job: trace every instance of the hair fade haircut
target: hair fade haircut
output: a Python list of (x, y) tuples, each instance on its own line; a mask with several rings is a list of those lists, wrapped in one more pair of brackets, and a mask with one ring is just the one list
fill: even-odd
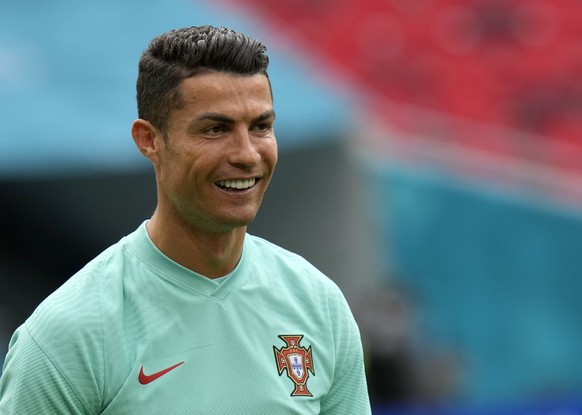
[(136, 84), (138, 117), (152, 123), (166, 138), (168, 127), (169, 117), (172, 111), (181, 107), (183, 102), (178, 86), (182, 80), (200, 74), (214, 71), (245, 75), (263, 74), (268, 77), (267, 71), (269, 60), (265, 47), (262, 43), (236, 31), (222, 27), (218, 28), (210, 25), (172, 30), (154, 38), (140, 58), (138, 76)]

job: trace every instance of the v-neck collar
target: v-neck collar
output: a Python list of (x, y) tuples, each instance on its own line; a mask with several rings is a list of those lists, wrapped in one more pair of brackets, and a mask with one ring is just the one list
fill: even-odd
[(195, 272), (179, 264), (168, 257), (157, 248), (149, 236), (146, 227), (147, 221), (144, 221), (135, 232), (129, 235), (129, 246), (136, 256), (156, 270), (159, 276), (173, 283), (178, 284), (188, 290), (222, 301), (226, 300), (230, 294), (246, 276), (246, 264), (248, 255), (247, 250), (247, 235), (245, 235), (245, 241), (239, 262), (233, 271), (225, 276), (221, 282), (216, 281)]

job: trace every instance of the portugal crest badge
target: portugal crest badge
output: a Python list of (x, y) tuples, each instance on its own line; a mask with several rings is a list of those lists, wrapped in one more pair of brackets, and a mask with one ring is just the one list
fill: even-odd
[(309, 371), (315, 376), (313, 365), (311, 345), (307, 350), (305, 347), (300, 346), (300, 342), (304, 335), (282, 335), (277, 336), (287, 344), (279, 349), (273, 346), (279, 377), (286, 369), (287, 375), (293, 382), (296, 386), (290, 396), (313, 396), (307, 388), (306, 384), (309, 376)]

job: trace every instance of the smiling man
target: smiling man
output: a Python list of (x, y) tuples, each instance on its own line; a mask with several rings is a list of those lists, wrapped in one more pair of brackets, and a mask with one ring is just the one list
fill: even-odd
[(162, 252), (180, 264), (210, 278), (223, 276), (232, 270), (240, 258), (247, 224), (254, 219), (273, 173), (277, 160), (277, 146), (273, 129), (275, 119), (269, 82), (265, 73), (243, 75), (212, 71), (182, 80), (178, 90), (183, 102), (169, 116), (167, 131), (161, 131), (149, 121), (140, 118), (134, 122), (132, 132), (139, 150), (153, 162), (157, 178), (158, 206), (147, 227), (151, 239)]
[(230, 29), (204, 26), (170, 31), (155, 38), (141, 57), (137, 84), (138, 118), (132, 125), (132, 135), (139, 151), (152, 162), (156, 176), (158, 204), (152, 217), (135, 231), (99, 255), (47, 298), (13, 336), (0, 383), (0, 414), (266, 414), (316, 414), (357, 415), (370, 413), (359, 331), (339, 287), (302, 258), (247, 232), (247, 225), (255, 218), (277, 162), (272, 91), (267, 73), (268, 59), (264, 45)]

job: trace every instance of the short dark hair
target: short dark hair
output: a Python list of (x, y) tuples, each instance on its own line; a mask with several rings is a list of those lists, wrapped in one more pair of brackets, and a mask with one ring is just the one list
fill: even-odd
[(150, 122), (166, 136), (170, 113), (184, 104), (178, 88), (182, 80), (199, 74), (214, 71), (245, 75), (264, 74), (268, 78), (267, 69), (269, 61), (265, 46), (260, 42), (236, 31), (223, 27), (219, 28), (208, 25), (172, 30), (154, 38), (140, 58), (137, 82), (137, 97), (138, 117)]

